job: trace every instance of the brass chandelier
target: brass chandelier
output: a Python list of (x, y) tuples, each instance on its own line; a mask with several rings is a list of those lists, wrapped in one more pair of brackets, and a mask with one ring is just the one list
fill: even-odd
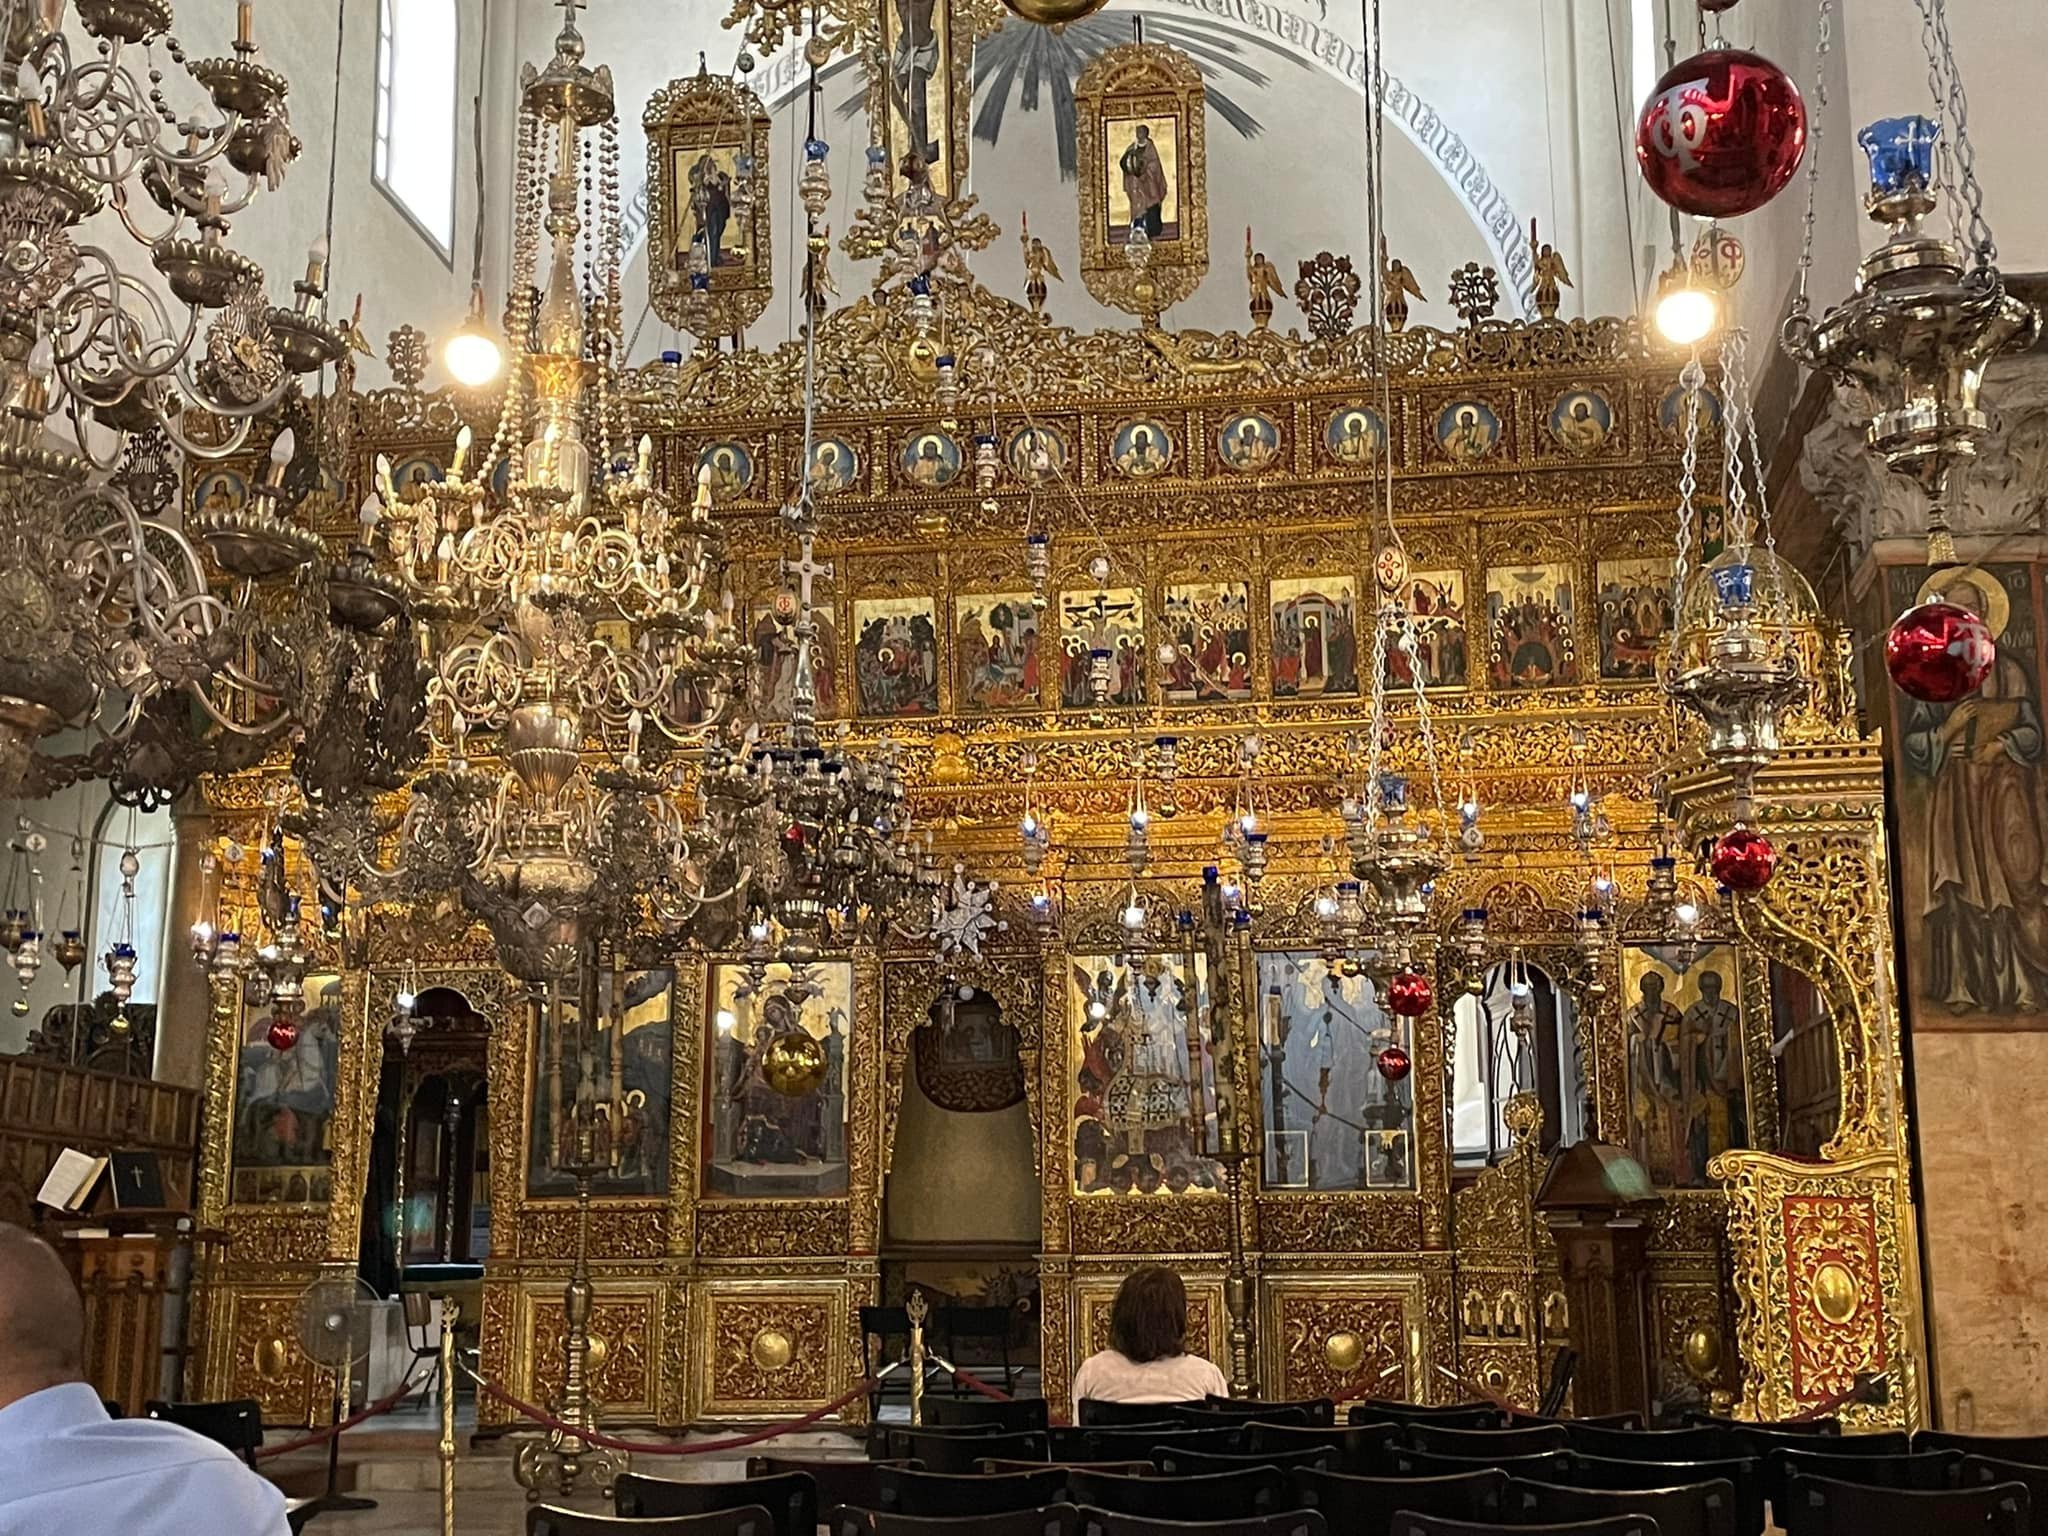
[[(280, 722), (283, 688), (253, 638), (259, 592), (319, 580), (319, 544), (279, 515), (284, 466), (275, 465), (245, 509), (177, 524), (162, 514), (177, 492), (170, 449), (211, 459), (240, 449), (253, 423), (284, 404), (293, 381), (345, 356), (346, 332), (326, 317), (325, 246), (316, 246), (289, 308), (270, 304), (261, 267), (230, 244), (231, 221), (280, 180), (300, 147), (289, 126), (286, 78), (261, 61), (246, 0), (228, 56), (192, 61), (173, 35), (170, 0), (13, 0), (0, 9), (0, 571), (0, 795), (38, 796), (80, 777), (110, 776), (123, 799), (162, 798), (201, 766), (185, 704), (196, 700), (206, 732), (264, 736)], [(115, 250), (82, 237), (88, 222), (104, 216), (146, 252), (153, 280), (123, 266)], [(153, 50), (166, 49), (208, 105), (182, 114), (167, 99)], [(200, 543), (238, 583), (226, 598), (210, 590)], [(57, 758), (44, 745), (60, 732), (90, 727), (83, 750)], [(98, 48), (80, 58), (65, 31), (68, 10)]]

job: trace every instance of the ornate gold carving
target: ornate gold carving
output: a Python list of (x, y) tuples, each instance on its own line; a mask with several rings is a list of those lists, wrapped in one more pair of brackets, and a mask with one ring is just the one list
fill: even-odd
[[(589, 1327), (593, 1347), (589, 1363), (594, 1401), (623, 1416), (651, 1415), (656, 1401), (650, 1364), (660, 1356), (656, 1331), (656, 1296), (643, 1290), (637, 1295), (626, 1295), (615, 1289), (602, 1289), (593, 1303)], [(566, 1323), (559, 1286), (532, 1286), (523, 1297), (529, 1318), (530, 1389), (545, 1403), (561, 1391), (565, 1367), (563, 1348)]]
[(758, 1413), (814, 1406), (835, 1394), (847, 1381), (846, 1304), (842, 1290), (764, 1288), (744, 1292), (708, 1291), (704, 1297), (706, 1399), (698, 1413)]
[(1830, 1164), (1799, 1163), (1764, 1153), (1726, 1152), (1713, 1161), (1713, 1172), (1730, 1183), (1729, 1227), (1735, 1251), (1745, 1411), (1762, 1418), (1784, 1418), (1846, 1392), (1860, 1373), (1885, 1374), (1893, 1378), (1890, 1399), (1882, 1405), (1850, 1405), (1840, 1410), (1848, 1422), (1918, 1425), (1923, 1403), (1909, 1282), (1910, 1253), (1902, 1249), (1903, 1176), (1897, 1162), (1883, 1154)]
[[(1162, 312), (1189, 296), (1207, 273), (1209, 257), (1206, 193), (1206, 97), (1199, 70), (1188, 56), (1159, 45), (1130, 43), (1096, 55), (1074, 85), (1074, 113), (1078, 125), (1081, 274), (1088, 291), (1101, 302), (1140, 317), (1154, 328)], [(1136, 199), (1158, 193), (1147, 240), (1134, 237), (1148, 222)], [(1192, 372), (1187, 355), (1165, 352), (1177, 375)]]
[(1341, 1403), (1381, 1397), (1409, 1399), (1420, 1364), (1411, 1346), (1411, 1328), (1418, 1328), (1419, 1283), (1397, 1281), (1394, 1288), (1373, 1289), (1369, 1281), (1344, 1280), (1313, 1283), (1267, 1275), (1270, 1315), (1266, 1388), (1272, 1395), (1290, 1398), (1330, 1397)]
[(698, 1205), (696, 1217), (698, 1251), (706, 1256), (739, 1258), (827, 1257), (848, 1252), (848, 1205), (843, 1199), (792, 1201), (707, 1200)]
[[(708, 341), (740, 332), (764, 311), (773, 293), (773, 244), (769, 179), (770, 119), (758, 96), (744, 83), (700, 70), (696, 76), (672, 81), (652, 96), (642, 116), (648, 147), (648, 211), (647, 260), (651, 306), (670, 325)], [(690, 243), (706, 239), (706, 225), (738, 228), (733, 248), (707, 254), (701, 287), (692, 278)], [(701, 221), (695, 205), (700, 195), (706, 205)], [(700, 192), (692, 183), (694, 178), (706, 181)]]

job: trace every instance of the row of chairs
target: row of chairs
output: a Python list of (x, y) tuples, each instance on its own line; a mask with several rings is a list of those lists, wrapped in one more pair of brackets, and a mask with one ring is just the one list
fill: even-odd
[[(1520, 1526), (1647, 1518), (1663, 1536), (1761, 1536), (1762, 1512), (1736, 1478), (1677, 1469), (1691, 1481), (1670, 1482), (1674, 1468), (1659, 1464), (1608, 1463), (1605, 1477), (1568, 1483), (1483, 1467), (1436, 1475), (1358, 1476), (1299, 1465), (1286, 1469), (1269, 1464), (1225, 1472), (1147, 1476), (1132, 1468), (1047, 1465), (968, 1476), (926, 1472), (912, 1466), (866, 1463), (796, 1463), (756, 1457), (743, 1483), (678, 1483), (637, 1475), (622, 1476), (617, 1489), (618, 1514), (628, 1521), (696, 1515), (738, 1506), (767, 1511), (769, 1536), (808, 1536), (819, 1520), (821, 1480), (832, 1488), (831, 1508), (863, 1511), (881, 1521), (958, 1521), (961, 1536), (1032, 1536), (1045, 1510), (1070, 1506), (1171, 1529), (1214, 1533), (1225, 1520), (1233, 1533), (1300, 1511), (1314, 1512), (1338, 1536), (1375, 1536), (1396, 1531), (1408, 1515)], [(2024, 1536), (2031, 1495), (2024, 1484), (2010, 1480), (1938, 1491), (1859, 1483), (1791, 1472), (1773, 1508), (1793, 1536), (1844, 1536), (1868, 1510), (1890, 1508), (1888, 1536), (1979, 1527)], [(916, 1536), (910, 1527), (888, 1531), (835, 1530), (838, 1536)], [(583, 1536), (580, 1516), (549, 1531)], [(1129, 1524), (1105, 1536), (1148, 1536)], [(1552, 1471), (1574, 1476), (1582, 1469), (1570, 1465)], [(628, 1524), (635, 1536), (654, 1534)]]
[[(1679, 1526), (1655, 1495), (1592, 1495), (1485, 1473), (1411, 1484), (1399, 1507), (1373, 1528), (1394, 1536), (1675, 1536), (1688, 1512), (1681, 1509)], [(1223, 1536), (1330, 1536), (1350, 1530), (1341, 1514), (1313, 1507), (1203, 1522), (1176, 1522), (1083, 1504), (1062, 1502), (992, 1515), (924, 1517), (840, 1506), (829, 1512), (828, 1536)], [(1795, 1476), (1782, 1520), (1786, 1536), (1842, 1536), (1907, 1527), (1947, 1532), (1982, 1531), (1994, 1536), (2027, 1536), (2029, 1512), (2026, 1490), (2011, 1485), (1943, 1494), (1907, 1493)], [(541, 1507), (529, 1513), (528, 1536), (776, 1536), (780, 1519), (765, 1505), (747, 1505), (699, 1514), (609, 1517)], [(743, 1484), (676, 1485), (747, 1491)], [(1939, 1511), (1919, 1501), (1942, 1499)]]

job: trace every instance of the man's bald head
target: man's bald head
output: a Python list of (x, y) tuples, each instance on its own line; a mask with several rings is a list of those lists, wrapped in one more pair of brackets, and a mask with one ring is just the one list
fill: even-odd
[(84, 1315), (78, 1291), (63, 1263), (48, 1245), (19, 1226), (0, 1223), (0, 1407), (47, 1387), (82, 1379)]

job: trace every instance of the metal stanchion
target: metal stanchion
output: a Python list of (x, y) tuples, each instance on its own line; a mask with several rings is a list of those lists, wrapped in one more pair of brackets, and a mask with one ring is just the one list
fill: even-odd
[(921, 1426), (926, 1367), (924, 1325), (930, 1309), (922, 1291), (911, 1290), (905, 1302), (909, 1323), (910, 1421), (913, 1427)]
[(439, 1444), (441, 1511), (441, 1536), (455, 1536), (455, 1471), (456, 1449), (455, 1425), (456, 1353), (456, 1327), (459, 1317), (459, 1304), (451, 1299), (443, 1299), (439, 1348), (440, 1392), (440, 1439)]

